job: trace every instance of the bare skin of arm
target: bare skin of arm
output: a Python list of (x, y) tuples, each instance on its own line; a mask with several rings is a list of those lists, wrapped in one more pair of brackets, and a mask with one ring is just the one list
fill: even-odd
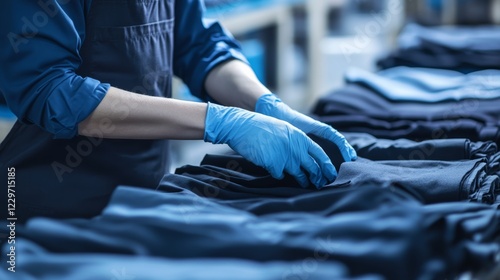
[(205, 86), (210, 96), (222, 104), (229, 106), (239, 107), (250, 111), (254, 111), (256, 103), (259, 97), (266, 93), (270, 93), (270, 91), (259, 81), (251, 68), (246, 64), (238, 60), (232, 60), (218, 66), (210, 72), (205, 82)]
[[(111, 87), (102, 101), (90, 116), (79, 124), (79, 134), (85, 136), (95, 136), (95, 131), (104, 138), (128, 139), (203, 139), (205, 127), (205, 120), (207, 105), (203, 103), (190, 102), (166, 98), (141, 95)], [(205, 86), (210, 95), (221, 104), (238, 107), (253, 111), (257, 100), (263, 94), (269, 92), (258, 80), (251, 68), (244, 63), (237, 60), (233, 60), (222, 64), (211, 71), (205, 80)]]

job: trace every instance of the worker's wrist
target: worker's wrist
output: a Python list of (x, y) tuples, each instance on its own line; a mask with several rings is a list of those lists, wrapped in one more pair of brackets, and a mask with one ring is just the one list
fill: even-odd
[(257, 101), (255, 108), (255, 112), (263, 114), (269, 116), (284, 120), (286, 113), (287, 106), (282, 102), (282, 100), (272, 93), (268, 93), (261, 96)]
[(277, 106), (277, 103), (282, 101), (277, 97), (277, 96), (271, 93), (265, 93), (258, 98), (256, 103), (255, 106), (255, 112), (263, 114), (268, 115), (274, 111)]

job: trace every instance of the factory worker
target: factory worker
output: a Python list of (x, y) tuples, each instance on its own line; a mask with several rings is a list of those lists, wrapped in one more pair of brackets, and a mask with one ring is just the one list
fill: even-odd
[[(20, 220), (35, 216), (66, 217), (89, 217), (99, 214), (108, 201), (114, 189), (120, 185), (155, 188), (168, 169), (168, 139), (201, 139), (213, 143), (225, 143), (250, 161), (268, 170), (273, 177), (281, 178), (285, 172), (293, 175), (302, 186), (312, 185), (319, 187), (335, 179), (336, 170), (322, 149), (305, 134), (310, 133), (329, 140), (338, 145), (346, 162), (355, 159), (355, 152), (342, 135), (330, 127), (309, 118), (289, 108), (258, 81), (239, 49), (238, 43), (216, 22), (203, 19), (204, 3), (200, 0), (8, 0), (0, 2), (0, 90), (18, 120), (0, 147), (0, 178), (5, 189), (9, 170), (15, 169), (16, 215)], [(170, 99), (173, 74), (181, 78), (195, 94), (210, 103), (196, 103)], [(3, 218), (8, 209), (0, 209)]]

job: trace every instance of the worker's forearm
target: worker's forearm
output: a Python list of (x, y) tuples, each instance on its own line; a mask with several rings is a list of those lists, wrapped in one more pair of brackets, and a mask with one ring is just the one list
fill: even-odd
[(222, 104), (229, 106), (234, 106), (253, 111), (258, 98), (262, 95), (270, 92), (257, 78), (252, 69), (246, 64), (237, 60), (232, 60), (218, 66), (211, 71), (207, 77), (205, 83), (205, 87), (210, 96)]
[(96, 109), (90, 116), (79, 124), (79, 135), (90, 136), (101, 135), (105, 138), (130, 139), (203, 139), (207, 104), (182, 101), (172, 99), (142, 95), (129, 92), (112, 87)]

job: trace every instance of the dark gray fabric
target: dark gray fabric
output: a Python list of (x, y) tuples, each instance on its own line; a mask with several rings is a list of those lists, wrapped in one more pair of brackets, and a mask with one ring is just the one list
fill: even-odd
[(398, 49), (387, 57), (382, 59), (378, 62), (378, 66), (385, 69), (397, 66), (427, 67), (432, 68), (450, 69), (465, 72), (469, 72), (484, 69), (500, 69), (500, 45), (498, 41), (500, 30), (499, 26), (483, 26), (471, 27), (457, 26), (435, 27), (425, 27), (414, 24), (409, 24), (404, 28), (399, 37), (398, 42)]
[[(103, 276), (102, 270), (120, 263), (150, 261), (148, 273), (141, 273), (137, 267), (131, 267), (130, 272), (156, 279), (159, 267), (171, 268), (172, 275), (185, 274), (187, 279), (221, 278), (217, 269), (226, 263), (234, 264), (234, 270), (254, 272), (258, 280), (260, 274), (282, 275), (280, 279), (300, 279), (306, 275), (312, 279), (338, 278), (347, 279), (435, 279), (452, 278), (465, 271), (474, 272), (489, 269), (495, 262), (495, 256), (499, 254), (500, 212), (498, 206), (466, 202), (444, 202), (462, 200), (492, 202), (499, 191), (500, 152), (480, 159), (457, 161), (403, 160), (373, 161), (361, 158), (354, 162), (341, 163), (337, 180), (320, 190), (313, 188), (301, 189), (291, 176), (276, 181), (264, 170), (237, 156), (206, 156), (201, 166), (187, 166), (165, 176), (156, 191), (122, 186), (115, 191), (110, 202), (101, 215), (91, 220), (77, 219), (62, 221), (37, 217), (17, 229), (18, 245), (23, 256), (19, 258), (18, 275), (30, 275), (38, 279), (81, 279)], [(202, 275), (186, 272), (187, 265), (206, 272)], [(313, 271), (304, 271), (305, 262), (317, 268)], [(329, 154), (330, 146), (323, 145)], [(137, 256), (118, 256), (113, 254)]]
[(488, 174), (488, 169), (485, 160), (462, 161), (458, 162), (428, 161), (380, 161), (374, 162), (366, 160), (359, 160), (356, 162), (343, 163), (339, 171), (339, 176), (336, 181), (344, 182), (349, 180), (353, 186), (359, 186), (368, 183), (378, 185), (390, 183), (406, 186), (420, 195), (425, 203), (434, 203), (467, 200), (492, 203), (496, 197), (498, 191), (500, 180), (496, 174)]
[(385, 98), (392, 101), (411, 101), (425, 103), (431, 103), (447, 101), (458, 101), (466, 99), (495, 99), (500, 98), (500, 70), (482, 70), (467, 74), (463, 74), (457, 71), (427, 68), (415, 68), (399, 66), (374, 73), (361, 69), (355, 68), (350, 68), (345, 74), (346, 81), (350, 83), (358, 83), (367, 86)]
[(358, 156), (373, 160), (442, 160), (451, 161), (481, 158), (489, 156), (497, 152), (497, 145), (491, 141), (483, 142), (472, 142), (467, 139), (446, 139), (426, 140), (419, 142), (406, 139), (400, 139), (394, 140), (377, 138), (367, 133), (348, 133), (343, 134), (356, 151)]
[(394, 139), (405, 138), (417, 141), (438, 139), (465, 138), (474, 141), (493, 141), (498, 144), (500, 140), (500, 99), (484, 100), (464, 100), (457, 102), (443, 102), (426, 104), (414, 102), (391, 102), (368, 88), (355, 84), (350, 84), (327, 95), (319, 100), (313, 111), (313, 117), (334, 127), (342, 132), (361, 132), (368, 133), (379, 138)]
[(401, 33), (398, 42), (401, 48), (410, 48), (425, 43), (442, 46), (451, 49), (464, 52), (471, 51), (500, 51), (500, 27), (492, 25), (488, 26), (443, 26), (427, 27), (412, 23), (407, 25)]
[[(58, 254), (91, 252), (129, 254), (183, 259), (214, 258), (234, 258), (258, 261), (273, 261), (298, 262), (306, 260), (320, 262), (339, 262), (347, 267), (351, 276), (381, 275), (386, 279), (441, 279), (454, 276), (465, 270), (477, 270), (491, 265), (499, 248), (494, 240), (500, 229), (500, 213), (495, 207), (471, 203), (449, 203), (436, 206), (423, 206), (410, 196), (396, 188), (383, 188), (367, 186), (336, 195), (336, 200), (325, 201), (317, 208), (323, 212), (311, 212), (308, 204), (295, 204), (296, 212), (290, 212), (277, 210), (258, 216), (235, 207), (204, 199), (185, 189), (181, 192), (163, 193), (134, 188), (119, 188), (114, 194), (110, 204), (99, 217), (92, 220), (77, 220), (59, 221), (42, 218), (33, 219), (28, 222), (21, 235), (45, 249)], [(279, 198), (276, 202), (287, 200)], [(478, 245), (482, 250), (475, 250)]]
[(287, 280), (310, 279), (346, 279), (371, 280), (384, 279), (382, 276), (368, 275), (360, 277), (350, 277), (347, 268), (338, 262), (328, 261), (279, 261), (263, 263), (249, 260), (216, 258), (208, 259), (172, 259), (156, 257), (103, 254), (54, 254), (25, 239), (18, 242), (18, 258), (19, 268), (14, 274), (0, 269), (0, 280), (22, 280), (26, 279), (49, 280), (142, 280), (163, 280), (168, 279), (183, 280), (232, 280), (236, 279), (255, 280), (267, 280), (280, 279)]
[[(396, 185), (403, 186), (405, 190), (427, 204), (445, 202), (466, 200), (487, 203), (493, 203), (500, 192), (498, 175), (500, 158), (498, 153), (487, 158), (465, 161), (398, 160), (374, 161), (361, 158), (353, 162), (342, 163), (338, 172), (338, 179), (323, 188), (359, 188), (366, 185)], [(255, 166), (238, 156), (206, 156), (201, 166), (187, 166), (177, 169), (176, 173), (184, 177), (178, 182), (175, 177), (164, 180), (159, 189), (167, 189), (171, 186), (169, 180), (175, 185), (180, 185), (202, 196), (213, 197), (220, 199), (231, 199), (254, 198), (259, 196), (274, 197), (290, 197), (299, 193), (313, 192), (315, 188), (301, 189), (292, 177), (288, 176), (281, 180), (274, 179), (269, 174), (259, 167)], [(227, 169), (228, 161), (234, 166), (238, 166), (238, 170)], [(338, 156), (333, 161), (339, 160)]]
[[(169, 142), (163, 139), (128, 140), (124, 139), (103, 139), (102, 134), (114, 129), (114, 124), (107, 119), (101, 121), (98, 128), (88, 131), (93, 137), (78, 136), (78, 124), (94, 111), (110, 85), (140, 94), (170, 98), (173, 74), (185, 81), (193, 94), (204, 99), (208, 99), (203, 80), (213, 68), (226, 61), (234, 59), (245, 60), (234, 37), (215, 20), (208, 21), (203, 18), (205, 8), (202, 0), (146, 0), (89, 0), (55, 1), (44, 0), (39, 1), (0, 1), (1, 34), (0, 63), (0, 94), (8, 100), (9, 107), (18, 117), (18, 121), (0, 146), (0, 171), (14, 166), (17, 170), (17, 218), (24, 220), (34, 216), (45, 216), (61, 218), (96, 216), (105, 206), (117, 185), (133, 185), (139, 187), (154, 188), (169, 169)], [(49, 15), (44, 12), (50, 13), (50, 19), (32, 30), (36, 33), (29, 37), (30, 44), (19, 44), (19, 54), (7, 42), (7, 33), (18, 37), (32, 26), (31, 19)], [(124, 114), (128, 113), (127, 104), (114, 104)], [(0, 201), (7, 201), (7, 191), (3, 187)], [(6, 172), (1, 171), (0, 182), (7, 182)], [(8, 211), (0, 211), (0, 219), (5, 220)], [(27, 18), (31, 21), (25, 25), (20, 21)]]
[(381, 119), (390, 120), (404, 119), (411, 120), (424, 120), (428, 121), (454, 119), (458, 118), (473, 119), (483, 122), (491, 122), (495, 123), (500, 117), (500, 112), (496, 109), (500, 103), (500, 99), (485, 100), (477, 99), (468, 99), (457, 101), (447, 101), (431, 103), (422, 103), (411, 101), (392, 101), (385, 98), (379, 94), (372, 88), (353, 83), (332, 91), (319, 99), (313, 111), (314, 114), (322, 116), (351, 115), (361, 114)]

